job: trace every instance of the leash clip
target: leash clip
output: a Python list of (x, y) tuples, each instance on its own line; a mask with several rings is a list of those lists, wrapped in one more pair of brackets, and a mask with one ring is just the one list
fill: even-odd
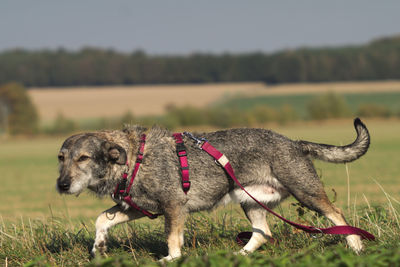
[(209, 141), (205, 138), (199, 138), (195, 137), (192, 133), (188, 132), (183, 132), (184, 135), (195, 141), (197, 146), (198, 146), (198, 148), (202, 150), (202, 145), (204, 142), (208, 142)]
[(317, 227), (312, 226), (310, 227), (314, 229), (312, 230), (316, 230), (320, 233), (310, 233), (310, 236), (315, 239), (317, 239), (321, 237), (320, 235), (317, 236), (317, 234), (325, 234), (324, 233), (321, 229)]

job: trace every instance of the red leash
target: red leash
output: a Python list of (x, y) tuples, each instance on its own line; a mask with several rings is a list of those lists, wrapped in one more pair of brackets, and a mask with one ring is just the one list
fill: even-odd
[[(335, 234), (346, 235), (355, 234), (361, 236), (362, 239), (375, 240), (375, 237), (367, 231), (351, 226), (335, 226), (327, 228), (320, 228), (311, 226), (307, 226), (295, 223), (291, 221), (286, 219), (273, 211), (255, 198), (242, 186), (236, 177), (233, 169), (227, 157), (216, 149), (207, 141), (202, 140), (203, 144), (199, 147), (213, 157), (224, 168), (227, 173), (231, 178), (245, 193), (266, 210), (275, 216), (298, 229), (300, 229), (306, 232), (315, 234), (319, 233), (330, 234)], [(241, 237), (249, 238), (248, 232), (243, 232)], [(236, 239), (241, 241), (239, 235)]]

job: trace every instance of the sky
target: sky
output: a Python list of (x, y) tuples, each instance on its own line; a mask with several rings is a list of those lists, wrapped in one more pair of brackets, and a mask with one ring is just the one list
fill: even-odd
[(268, 53), (286, 49), (293, 49), (301, 47), (311, 47), (353, 45), (363, 44), (377, 38), (400, 34), (400, 0), (291, 0), (200, 0), (196, 1), (188, 0), (72, 0), (63, 1), (49, 0), (0, 0), (0, 51), (17, 48), (23, 48), (32, 50), (64, 48), (70, 50), (77, 50), (87, 46), (111, 49), (123, 52), (130, 52), (140, 49), (150, 54), (188, 54), (196, 52), (209, 53), (242, 53), (259, 51)]

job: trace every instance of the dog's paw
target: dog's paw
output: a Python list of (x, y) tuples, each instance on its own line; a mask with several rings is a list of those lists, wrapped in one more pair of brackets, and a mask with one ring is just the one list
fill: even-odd
[(363, 245), (360, 236), (356, 235), (348, 235), (346, 238), (348, 245), (356, 252), (354, 253), (360, 254), (360, 253), (363, 249)]
[(106, 256), (107, 246), (106, 246), (104, 241), (100, 242), (98, 243), (100, 244), (94, 244), (92, 249), (90, 253), (90, 254), (92, 258), (96, 257), (96, 255), (105, 256)]
[(239, 250), (241, 251), (235, 252), (234, 251), (234, 255), (239, 255), (246, 256), (250, 254), (251, 252), (248, 251), (244, 249)]
[(179, 258), (180, 258), (180, 256), (174, 257), (170, 255), (167, 256), (159, 260), (159, 262), (170, 262), (175, 260)]
[(96, 249), (95, 248), (91, 248), (93, 249), (90, 251), (90, 259), (92, 259), (96, 258), (96, 257), (98, 254)]

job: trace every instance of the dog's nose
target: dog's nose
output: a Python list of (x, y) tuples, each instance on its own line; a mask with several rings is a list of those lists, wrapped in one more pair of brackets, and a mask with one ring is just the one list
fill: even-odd
[(69, 189), (71, 184), (70, 181), (66, 180), (59, 180), (58, 183), (58, 187), (60, 191), (61, 192), (70, 190)]

